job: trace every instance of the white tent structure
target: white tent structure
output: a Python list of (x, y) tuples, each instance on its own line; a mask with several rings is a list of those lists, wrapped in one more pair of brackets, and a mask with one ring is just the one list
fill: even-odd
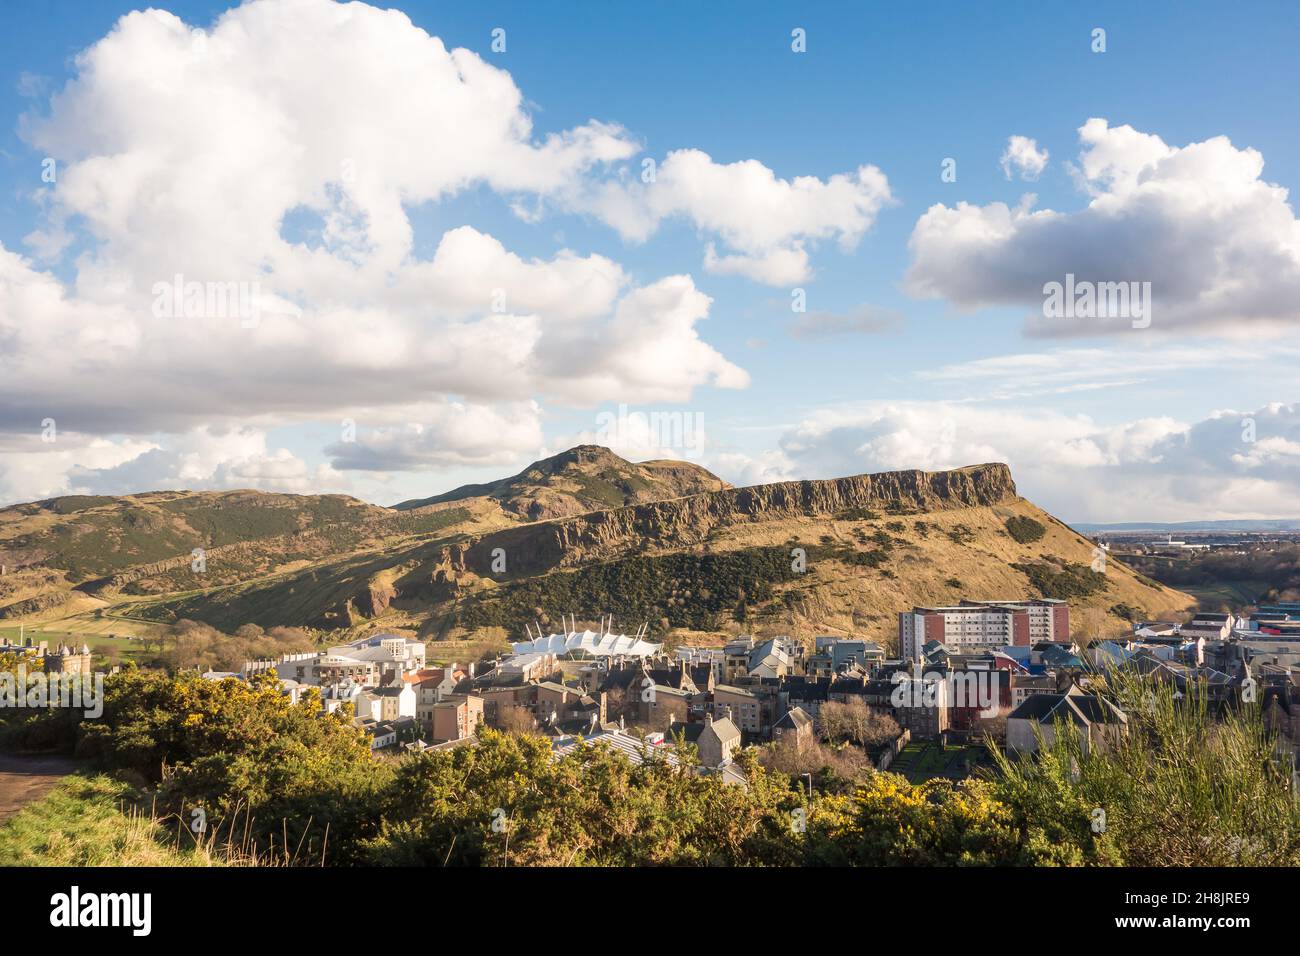
[(578, 631), (571, 626), (562, 633), (552, 633), (542, 637), (540, 626), (536, 637), (524, 642), (512, 643), (513, 652), (517, 655), (532, 653), (548, 653), (558, 655), (581, 652), (594, 657), (618, 656), (645, 657), (657, 654), (663, 645), (642, 639), (647, 628), (643, 625), (635, 635), (614, 634), (609, 626), (603, 620), (600, 633), (590, 630)]

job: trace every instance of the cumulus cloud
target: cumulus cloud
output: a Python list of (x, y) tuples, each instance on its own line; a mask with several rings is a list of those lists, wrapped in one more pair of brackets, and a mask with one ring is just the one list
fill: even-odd
[(210, 490), (253, 488), (301, 493), (334, 487), (339, 483), (329, 467), (312, 468), (285, 448), (270, 449), (265, 432), (251, 428), (199, 428), (167, 437), (166, 447), (154, 441), (133, 439), (114, 440), (55, 430), (53, 442), (45, 443), (34, 437), (11, 437), (5, 440), (0, 475), (0, 498), (13, 501), (33, 500), (68, 494), (119, 494), (168, 489)]
[(720, 254), (712, 243), (706, 248), (705, 269), (720, 274), (742, 275), (756, 281), (778, 286), (805, 280), (810, 274), (808, 247), (820, 240), (835, 239), (843, 251), (851, 251), (874, 222), (879, 210), (893, 202), (887, 178), (879, 168), (867, 164), (850, 173), (835, 174), (824, 180), (809, 175), (783, 179), (756, 159), (722, 164), (696, 148), (670, 151), (649, 183), (638, 180), (608, 183), (575, 202), (584, 205), (630, 240), (645, 241), (665, 219), (680, 215), (694, 224), (699, 230), (720, 236), (728, 250)]
[(803, 477), (796, 473), (794, 463), (779, 449), (762, 451), (754, 455), (734, 451), (718, 453), (710, 459), (709, 466), (716, 474), (738, 487), (795, 480)]
[(1000, 160), (1000, 164), (1005, 176), (1009, 181), (1015, 175), (1026, 181), (1036, 181), (1046, 167), (1049, 159), (1049, 154), (1045, 147), (1040, 150), (1035, 139), (1019, 135), (1011, 135)]
[(1292, 516), (1300, 481), (1300, 405), (1273, 404), (1248, 412), (1222, 410), (1194, 423), (1159, 416), (1103, 425), (1084, 415), (943, 402), (866, 403), (819, 410), (781, 435), (779, 454), (751, 460), (736, 454), (717, 466), (724, 476), (771, 475), (825, 478), (877, 471), (915, 468), (938, 470), (985, 462), (1007, 462), (1022, 494), (1065, 520), (1086, 521), (1214, 519)]
[(396, 471), (486, 465), (508, 465), (518, 460), (519, 456), (540, 448), (543, 443), (539, 406), (529, 402), (498, 408), (471, 406), (453, 402), (419, 413), (417, 422), (357, 430), (354, 434), (325, 448), (336, 470)]
[[(748, 376), (698, 334), (711, 304), (687, 275), (635, 283), (617, 261), (568, 249), (528, 259), (470, 225), (447, 230), (430, 259), (415, 256), (411, 209), (484, 186), (516, 205), (560, 203), (587, 190), (640, 148), (619, 125), (594, 120), (566, 130), (538, 135), (512, 76), (465, 49), (449, 49), (398, 12), (318, 0), (279, 0), (240, 5), (201, 31), (160, 9), (131, 13), (75, 60), (75, 75), (42, 112), (23, 117), (21, 134), (34, 149), (58, 159), (58, 181), (36, 196), (41, 225), (26, 238), (34, 257), (0, 246), (0, 435), (32, 436), (47, 416), (81, 440), (86, 473), (76, 476), (47, 448), (48, 481), (10, 483), (12, 488), (108, 485), (125, 478), (127, 464), (90, 455), (94, 435), (142, 455), (123, 435), (167, 446), (133, 466), (140, 482), (182, 480), (185, 435), (354, 418), (380, 427), (369, 446), (341, 450), (337, 461), (348, 469), (391, 466), (400, 441), (411, 441), (410, 466), (482, 460), (482, 442), (463, 422), (500, 426), (522, 402), (683, 401), (698, 387), (744, 388)], [(771, 181), (770, 186), (797, 194), (762, 213), (797, 218), (794, 232), (727, 219), (718, 208), (698, 212), (701, 226), (753, 250), (788, 243), (806, 270), (805, 240), (827, 234), (847, 241), (865, 227), (862, 210), (831, 215), (825, 203), (851, 198), (838, 184)], [(266, 449), (227, 458), (194, 480), (296, 481), (287, 458)], [(513, 449), (536, 445), (536, 415), (520, 417), (498, 437)], [(162, 301), (171, 286), (199, 289), (197, 308)], [(402, 416), (412, 405), (432, 410), (427, 421)], [(692, 181), (669, 163), (669, 184)], [(672, 203), (653, 212), (652, 221), (678, 211)]]
[(1094, 118), (1079, 129), (1082, 148), (1076, 173), (1090, 201), (1075, 213), (1033, 208), (1035, 197), (1029, 195), (1014, 209), (1002, 203), (934, 205), (918, 219), (909, 241), (913, 259), (905, 280), (914, 296), (946, 299), (964, 312), (997, 305), (1029, 306), (1028, 331), (1044, 335), (1074, 335), (1119, 332), (1134, 334), (1129, 316), (1067, 319), (1044, 317), (1045, 284), (1074, 276), (1076, 283), (1149, 282), (1154, 305), (1149, 332), (1196, 328), (1243, 334), (1282, 330), (1295, 322), (1300, 294), (1300, 229), (1284, 188), (1263, 180), (1263, 156), (1252, 148), (1238, 148), (1222, 136), (1174, 148), (1156, 136)]
[(66, 494), (73, 490), (67, 476), (75, 469), (108, 470), (138, 458), (157, 448), (153, 442), (135, 439), (114, 439), (58, 432), (56, 426), (54, 442), (46, 443), (37, 432), (25, 435), (0, 435), (0, 502), (41, 500)]

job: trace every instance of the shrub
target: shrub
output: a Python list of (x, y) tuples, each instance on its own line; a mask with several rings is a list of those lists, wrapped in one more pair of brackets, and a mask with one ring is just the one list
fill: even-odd
[(1043, 524), (1032, 518), (1025, 516), (1014, 516), (1005, 520), (1006, 528), (1011, 537), (1018, 543), (1027, 544), (1038, 541), (1044, 537), (1046, 529)]

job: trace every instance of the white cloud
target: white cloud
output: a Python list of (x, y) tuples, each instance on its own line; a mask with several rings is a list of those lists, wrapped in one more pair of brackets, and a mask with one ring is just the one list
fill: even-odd
[[(1105, 389), (1164, 382), (1191, 370), (1220, 370), (1237, 366), (1246, 367), (1258, 360), (1259, 352), (1256, 345), (1195, 338), (1178, 341), (1144, 341), (1141, 348), (1122, 347), (1059, 348), (1041, 352), (1013, 353), (953, 363), (917, 371), (915, 377), (933, 386), (966, 390), (965, 396), (987, 401)], [(1287, 375), (1300, 368), (1300, 348), (1274, 343), (1268, 350), (1277, 375)]]
[(72, 490), (67, 476), (75, 469), (113, 469), (159, 447), (151, 442), (132, 439), (116, 440), (55, 431), (55, 442), (46, 444), (36, 433), (24, 436), (7, 436), (0, 438), (0, 503), (40, 500), (65, 494)]
[(810, 277), (808, 247), (820, 240), (836, 239), (844, 252), (854, 249), (881, 209), (893, 201), (887, 178), (876, 166), (865, 165), (852, 172), (833, 175), (824, 180), (806, 175), (783, 180), (756, 159), (720, 164), (698, 149), (671, 151), (657, 169), (653, 182), (629, 181), (609, 183), (571, 202), (588, 208), (630, 240), (643, 241), (666, 219), (681, 215), (702, 231), (718, 235), (731, 251), (719, 254), (712, 243), (706, 249), (705, 268), (714, 273), (740, 275), (771, 285), (787, 285)]
[(1049, 154), (1045, 147), (1040, 150), (1035, 139), (1019, 135), (1011, 135), (1000, 160), (1000, 164), (1005, 176), (1009, 181), (1016, 173), (1024, 181), (1036, 181), (1046, 167), (1049, 159)]
[(154, 441), (127, 439), (110, 440), (57, 429), (54, 442), (46, 443), (35, 436), (7, 439), (0, 471), (0, 501), (27, 501), (68, 494), (126, 494), (145, 490), (254, 488), (302, 493), (320, 491), (340, 483), (329, 467), (312, 468), (285, 448), (269, 449), (265, 432), (251, 428), (196, 428), (182, 434), (167, 436), (165, 447)]
[(715, 455), (708, 461), (708, 467), (720, 477), (739, 487), (796, 480), (801, 477), (796, 473), (794, 464), (779, 448), (750, 455), (740, 452), (723, 452)]
[(1000, 304), (1029, 307), (1028, 330), (1041, 335), (1067, 335), (1118, 332), (1135, 335), (1130, 319), (1044, 319), (1044, 285), (1074, 275), (1079, 282), (1150, 282), (1154, 306), (1149, 332), (1158, 333), (1194, 327), (1244, 335), (1278, 331), (1295, 322), (1300, 298), (1300, 229), (1283, 187), (1263, 181), (1263, 157), (1253, 148), (1238, 149), (1225, 136), (1172, 148), (1157, 137), (1122, 126), (1113, 128), (1103, 119), (1091, 119), (1079, 130), (1082, 147), (1077, 176), (1091, 198), (1086, 207), (1074, 213), (1032, 209), (1032, 195), (1013, 210), (1003, 203), (934, 205), (918, 219), (908, 244), (914, 257), (905, 282), (913, 296), (946, 298), (963, 312)]
[[(618, 126), (598, 121), (539, 136), (510, 75), (466, 50), (448, 50), (398, 12), (315, 0), (246, 3), (198, 34), (164, 10), (131, 13), (77, 59), (74, 79), (51, 100), (47, 115), (26, 117), (22, 133), (33, 146), (59, 159), (59, 182), (39, 197), (45, 220), (30, 240), (41, 255), (57, 256), (74, 241), (81, 250), (70, 283), (0, 245), (0, 433), (29, 437), (50, 416), (70, 435), (149, 436), (175, 458), (184, 442), (166, 437), (353, 417), (414, 438), (413, 461), (481, 459), (445, 414), (455, 402), (472, 418), (501, 403), (683, 400), (698, 386), (744, 387), (748, 377), (697, 334), (711, 304), (688, 276), (670, 276), (638, 287), (617, 262), (564, 249), (549, 257), (524, 259), (484, 232), (465, 225), (445, 232), (430, 260), (415, 257), (410, 209), (481, 185), (517, 201), (546, 199), (585, 188), (586, 177), (629, 158), (638, 146)], [(230, 313), (171, 318), (155, 315), (155, 289), (174, 279), (253, 287), (261, 321)], [(226, 472), (289, 480), (279, 457)], [(515, 448), (534, 441), (535, 420), (504, 436)], [(49, 457), (52, 488), (67, 486), (66, 471)], [(145, 478), (169, 479), (181, 464), (171, 459)], [(302, 217), (318, 225), (303, 236), (290, 225)], [(445, 440), (450, 428), (455, 438), (444, 454), (429, 444)], [(413, 405), (431, 410), (428, 421), (408, 416)]]
[(400, 471), (510, 464), (541, 447), (543, 443), (539, 408), (535, 403), (522, 402), (498, 408), (449, 403), (420, 410), (418, 419), (410, 423), (357, 429), (354, 440), (341, 440), (325, 448), (334, 468), (340, 470)]

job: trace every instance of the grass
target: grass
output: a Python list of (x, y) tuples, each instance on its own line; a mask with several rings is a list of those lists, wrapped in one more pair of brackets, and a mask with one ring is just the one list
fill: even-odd
[(135, 793), (125, 784), (103, 775), (87, 776), (73, 775), (63, 780), (44, 797), (20, 811), (0, 826), (0, 866), (209, 866), (222, 864), (211, 852), (194, 846), (186, 847), (158, 818), (141, 813), (132, 803)]
[(909, 743), (889, 767), (890, 771), (903, 775), (910, 783), (918, 784), (937, 777), (947, 777), (961, 779), (969, 775), (963, 765), (964, 759), (972, 770), (978, 765), (988, 763), (988, 757), (983, 745), (971, 744), (967, 745), (951, 744), (945, 747), (936, 741), (919, 741)]
[(139, 640), (131, 641), (126, 640), (127, 628), (117, 629), (116, 636), (77, 629), (49, 629), (30, 625), (21, 630), (16, 626), (0, 627), (0, 640), (16, 644), (21, 638), (31, 638), (35, 645), (45, 640), (52, 647), (64, 642), (79, 648), (84, 642), (94, 653), (101, 654), (110, 649), (116, 649), (122, 661), (133, 660), (143, 663), (146, 656), (143, 643)]
[(1216, 609), (1220, 606), (1226, 604), (1232, 607), (1255, 604), (1270, 585), (1266, 580), (1226, 580), (1210, 585), (1180, 585), (1181, 589), (1195, 597), (1203, 608)]
[(1300, 859), (1300, 814), (1289, 761), (1278, 754), (1276, 735), (1267, 729), (1257, 703), (1220, 708), (1206, 685), (1192, 683), (1176, 697), (1173, 686), (1131, 672), (1114, 671), (1095, 681), (1128, 717), (1121, 732), (1114, 728), (1108, 740), (1085, 747), (1082, 737), (1058, 725), (1051, 747), (1041, 743), (1036, 754), (1016, 759), (995, 752), (1003, 800), (1031, 811), (1041, 822), (1044, 840), (1053, 841), (1071, 827), (1083, 827), (1095, 807), (1105, 812), (1104, 841), (1131, 866), (1295, 866)]
[(227, 831), (195, 836), (179, 817), (161, 815), (145, 796), (126, 783), (104, 774), (74, 774), (63, 779), (45, 796), (13, 815), (0, 828), (0, 867), (31, 866), (209, 867), (214, 866), (290, 866), (319, 865), (319, 861), (273, 844), (269, 852), (259, 852), (250, 840), (251, 821), (234, 812)]

